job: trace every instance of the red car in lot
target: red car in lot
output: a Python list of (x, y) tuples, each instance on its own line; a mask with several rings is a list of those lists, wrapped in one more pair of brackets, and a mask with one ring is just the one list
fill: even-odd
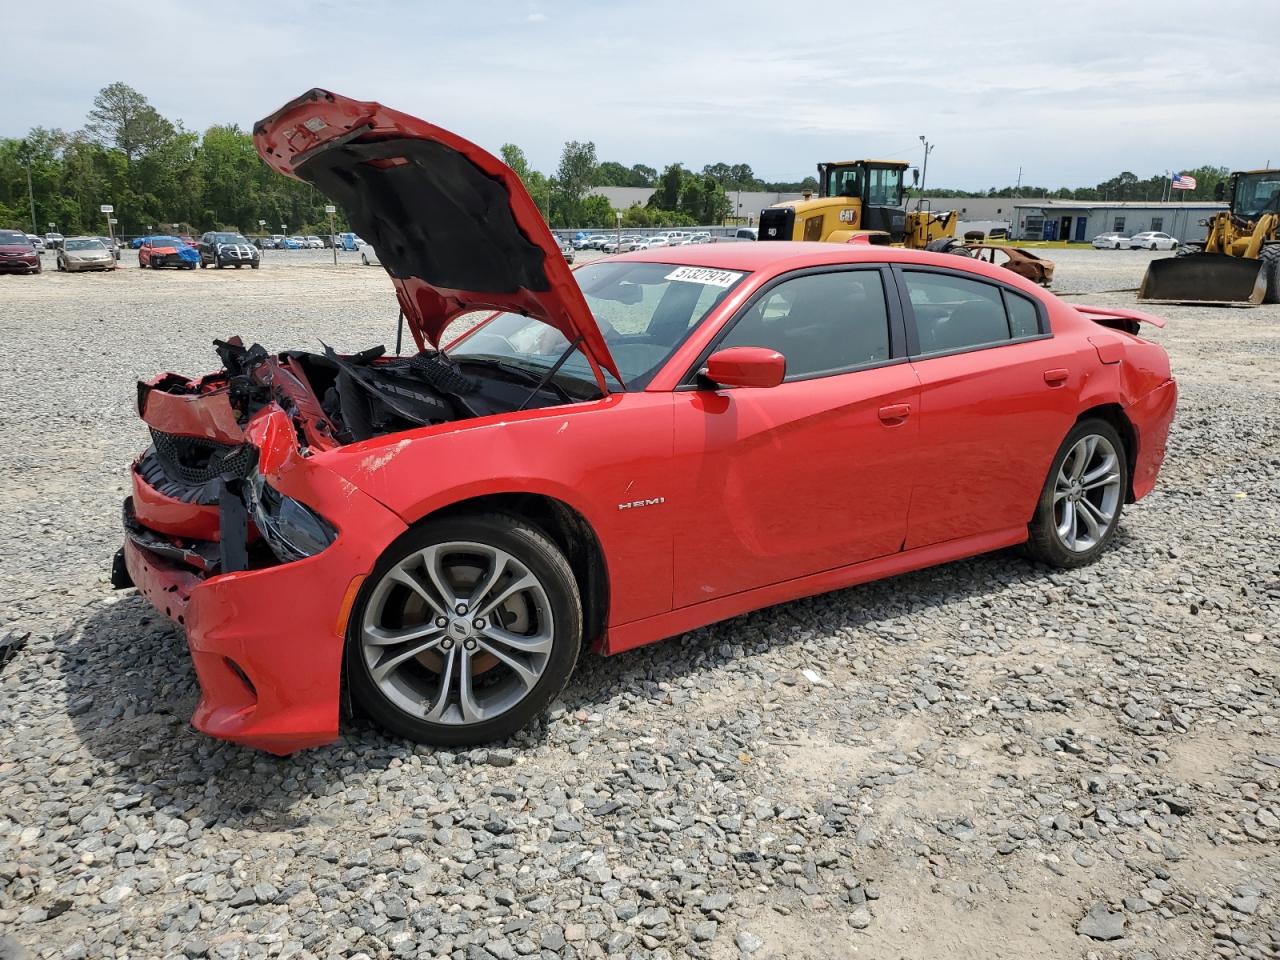
[(173, 236), (150, 236), (144, 238), (139, 248), (139, 267), (158, 269), (164, 267), (171, 267), (177, 269), (194, 269), (200, 264), (200, 256), (198, 251), (181, 239)]
[[(185, 630), (203, 694), (192, 722), (205, 733), (282, 754), (335, 738), (344, 676), (356, 704), (385, 728), (416, 740), (461, 745), (505, 737), (538, 715), (566, 683), (584, 645), (610, 655), (760, 607), (1022, 543), (1047, 564), (1069, 568), (1093, 561), (1113, 538), (1123, 505), (1151, 492), (1164, 455), (1177, 392), (1164, 349), (1139, 337), (1140, 324), (1162, 321), (1131, 310), (1072, 306), (1010, 271), (972, 260), (877, 246), (796, 243), (700, 245), (616, 255), (572, 271), (516, 175), (480, 147), (412, 116), (315, 90), (256, 125), (255, 141), (267, 164), (326, 193), (379, 252), (415, 342), (411, 355), (272, 352), (234, 340), (217, 343), (222, 369), (196, 379), (169, 373), (139, 386), (139, 411), (155, 441), (135, 463), (114, 583), (134, 586)], [(477, 309), (494, 313), (440, 349), (449, 322)]]

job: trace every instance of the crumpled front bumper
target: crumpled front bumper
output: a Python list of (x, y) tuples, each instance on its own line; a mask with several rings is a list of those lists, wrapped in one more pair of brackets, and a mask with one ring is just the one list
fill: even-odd
[(127, 525), (122, 561), (132, 582), (157, 610), (184, 628), (202, 694), (191, 723), (212, 736), (281, 755), (332, 741), (338, 733), (341, 668), (347, 619), (361, 584), (385, 546), (406, 529), (402, 520), (314, 459), (299, 455), (292, 424), (282, 410), (273, 405), (257, 414), (245, 433), (259, 451), (258, 468), (273, 488), (308, 505), (336, 527), (339, 535), (327, 549), (303, 560), (207, 576), (199, 568), (199, 557), (187, 563), (154, 537), (181, 545), (184, 540), (145, 527), (145, 506), (137, 517), (141, 529)]

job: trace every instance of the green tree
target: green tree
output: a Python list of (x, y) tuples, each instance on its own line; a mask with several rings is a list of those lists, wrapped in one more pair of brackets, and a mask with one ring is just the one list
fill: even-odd
[(174, 133), (173, 125), (156, 111), (142, 94), (122, 82), (116, 82), (102, 89), (95, 98), (86, 126), (87, 134), (101, 144), (119, 149), (124, 155), (129, 165), (140, 155), (165, 143)]
[(511, 143), (506, 143), (501, 146), (500, 151), (503, 162), (517, 174), (523, 182), (527, 185), (530, 168), (526, 156), (520, 147)]
[(595, 145), (591, 142), (568, 141), (564, 145), (559, 166), (553, 182), (553, 193), (552, 210), (557, 223), (572, 225), (578, 223), (583, 214), (582, 203), (590, 188), (596, 185), (597, 161)]
[(652, 208), (671, 211), (678, 209), (686, 171), (680, 163), (674, 163), (667, 166), (658, 178), (655, 191), (648, 204)]

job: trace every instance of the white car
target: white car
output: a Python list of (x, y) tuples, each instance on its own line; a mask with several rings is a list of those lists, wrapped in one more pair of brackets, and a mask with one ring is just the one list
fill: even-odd
[(323, 240), (319, 237), (314, 235), (307, 235), (303, 238), (310, 249), (324, 249), (325, 245)]
[(1133, 235), (1129, 240), (1130, 249), (1167, 250), (1174, 250), (1180, 244), (1177, 239), (1165, 233), (1156, 231), (1145, 231)]
[(666, 236), (653, 236), (644, 238), (635, 245), (632, 249), (639, 250), (643, 250), (656, 248), (670, 245)]
[(634, 249), (634, 244), (639, 238), (629, 236), (625, 236), (620, 239), (616, 237), (607, 241), (601, 249), (606, 253), (615, 253), (621, 251), (625, 252)]
[(46, 245), (44, 239), (38, 235), (30, 234), (26, 234), (27, 239), (30, 241), (37, 252), (42, 252), (46, 249)]
[(366, 242), (360, 248), (362, 264), (366, 266), (375, 265), (380, 265), (380, 261), (374, 247)]
[(1098, 249), (1113, 249), (1117, 250), (1130, 248), (1131, 238), (1125, 236), (1117, 232), (1110, 232), (1097, 235), (1092, 241), (1092, 246)]

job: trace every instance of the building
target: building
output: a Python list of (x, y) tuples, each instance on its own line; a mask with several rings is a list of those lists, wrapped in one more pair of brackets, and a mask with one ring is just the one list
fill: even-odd
[(1088, 201), (1035, 199), (1012, 201), (1016, 218), (1013, 227), (1013, 238), (1025, 240), (1067, 240), (1086, 243), (1102, 233), (1115, 232), (1127, 236), (1146, 231), (1161, 231), (1184, 241), (1205, 239), (1208, 229), (1200, 222), (1227, 208), (1227, 204), (1210, 201), (1163, 202), (1157, 201)]
[[(959, 211), (958, 234), (972, 229), (988, 232), (997, 227), (1011, 228), (1014, 214), (1014, 200), (1006, 198), (976, 198), (945, 197), (926, 200), (929, 208), (938, 213), (954, 210)], [(740, 191), (729, 189), (726, 194), (737, 215), (752, 224), (758, 223), (760, 210), (773, 204), (803, 200), (800, 192), (789, 193), (758, 191)], [(606, 197), (615, 211), (622, 212), (634, 205), (646, 205), (655, 189), (647, 187), (595, 187), (589, 193)], [(916, 208), (913, 198), (906, 207), (910, 210)]]

